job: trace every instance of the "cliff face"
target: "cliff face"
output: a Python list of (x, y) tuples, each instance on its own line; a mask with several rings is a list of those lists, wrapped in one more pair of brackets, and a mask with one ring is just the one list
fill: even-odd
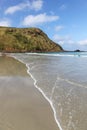
[(51, 40), (48, 37), (43, 31), (37, 28), (14, 28), (4, 27), (0, 27), (0, 51), (3, 52), (3, 51), (6, 52), (56, 52), (63, 51), (62, 47), (59, 45), (55, 43)]

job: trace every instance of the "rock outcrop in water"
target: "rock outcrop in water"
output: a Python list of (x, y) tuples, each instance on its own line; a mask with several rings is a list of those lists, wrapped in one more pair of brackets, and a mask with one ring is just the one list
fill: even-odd
[(78, 49), (73, 52), (82, 52)]
[(63, 48), (59, 45), (54, 42), (48, 38), (48, 36), (41, 30), (37, 28), (18, 28), (4, 27), (0, 27), (0, 52), (56, 52), (63, 51)]

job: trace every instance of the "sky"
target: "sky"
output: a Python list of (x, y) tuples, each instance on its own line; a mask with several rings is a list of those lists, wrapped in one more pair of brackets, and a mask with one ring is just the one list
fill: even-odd
[(35, 27), (39, 28), (45, 32), (48, 36), (49, 38), (62, 46), (64, 50), (74, 50), (78, 49), (87, 51), (87, 0), (0, 0), (0, 26), (15, 27), (23, 28), (28, 27)]

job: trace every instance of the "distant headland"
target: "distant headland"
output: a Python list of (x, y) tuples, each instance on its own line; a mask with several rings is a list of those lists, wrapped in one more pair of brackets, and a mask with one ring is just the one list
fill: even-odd
[(0, 27), (0, 52), (62, 52), (64, 51), (62, 47), (58, 44), (49, 39), (48, 37), (41, 29), (37, 28), (21, 28), (5, 27)]

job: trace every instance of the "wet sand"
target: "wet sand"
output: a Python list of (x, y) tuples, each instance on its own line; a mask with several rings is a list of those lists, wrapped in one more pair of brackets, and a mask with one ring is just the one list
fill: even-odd
[(33, 80), (31, 78), (27, 73), (27, 69), (25, 65), (14, 59), (9, 57), (3, 56), (4, 57), (0, 57), (0, 130), (59, 130), (56, 123), (54, 119), (53, 112), (49, 104), (39, 91), (35, 88), (33, 84)]

